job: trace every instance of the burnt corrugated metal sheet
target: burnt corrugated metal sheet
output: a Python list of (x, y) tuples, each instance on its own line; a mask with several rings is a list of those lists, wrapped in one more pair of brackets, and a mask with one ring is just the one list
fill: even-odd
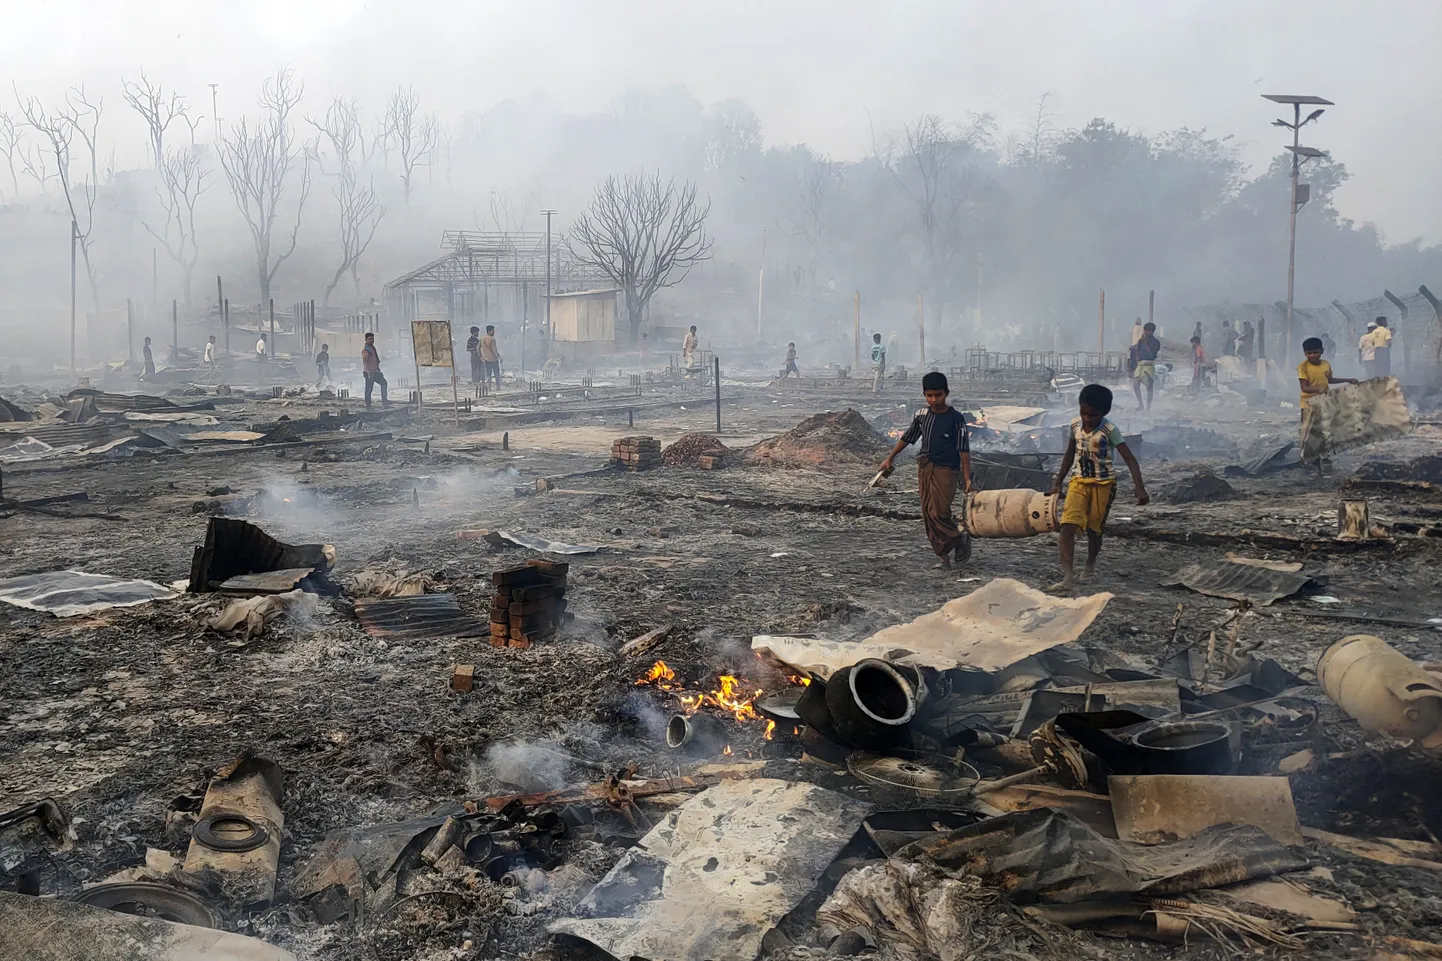
[(1205, 595), (1249, 602), (1258, 606), (1266, 606), (1280, 599), (1290, 596), (1317, 582), (1308, 574), (1279, 571), (1225, 561), (1195, 564), (1187, 566), (1160, 582), (1162, 586), (1181, 586)]
[(104, 423), (69, 424), (62, 422), (52, 422), (47, 424), (38, 424), (8, 428), (0, 439), (0, 446), (7, 446), (9, 442), (17, 442), (28, 436), (54, 447), (81, 445), (90, 446), (103, 443), (118, 431)]
[(397, 598), (363, 598), (355, 601), (355, 610), (362, 626), (371, 636), (414, 640), (438, 637), (473, 637), (489, 634), (489, 624), (461, 610), (453, 594), (440, 593)]
[(178, 404), (164, 397), (141, 394), (123, 394), (111, 393), (88, 388), (77, 388), (66, 394), (66, 401), (87, 397), (93, 398), (96, 408), (102, 412), (117, 413), (132, 411), (155, 411), (176, 412), (214, 410), (214, 402), (207, 400), (186, 404)]

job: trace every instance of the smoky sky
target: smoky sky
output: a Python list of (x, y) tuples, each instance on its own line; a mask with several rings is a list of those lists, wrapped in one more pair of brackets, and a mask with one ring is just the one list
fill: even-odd
[(546, 99), (568, 111), (607, 111), (630, 86), (684, 85), (703, 103), (739, 96), (760, 114), (769, 144), (804, 142), (841, 160), (866, 154), (875, 130), (892, 129), (925, 112), (958, 119), (982, 110), (997, 115), (1003, 131), (1025, 129), (1043, 92), (1058, 127), (1077, 127), (1098, 116), (1145, 133), (1185, 127), (1233, 136), (1255, 171), (1282, 146), (1284, 132), (1268, 126), (1277, 113), (1261, 93), (1313, 93), (1337, 102), (1305, 138), (1346, 164), (1354, 176), (1336, 198), (1344, 216), (1378, 225), (1390, 243), (1442, 240), (1441, 129), (1431, 118), (1442, 84), (1442, 62), (1433, 49), (1442, 31), (1442, 4), (1434, 0), (1094, 0), (1087, 2), (924, 0), (715, 0), (472, 0), (4, 0), (0, 73), (24, 94), (50, 97), (79, 82), (115, 106), (107, 127), (120, 162), (143, 162), (144, 136), (139, 119), (120, 106), (119, 77), (147, 75), (184, 93), (210, 121), (211, 83), (217, 83), (220, 117), (252, 112), (260, 80), (285, 63), (294, 67), (314, 104), (344, 92), (375, 108), (396, 84), (413, 84), (428, 107), (451, 117), (508, 100)]

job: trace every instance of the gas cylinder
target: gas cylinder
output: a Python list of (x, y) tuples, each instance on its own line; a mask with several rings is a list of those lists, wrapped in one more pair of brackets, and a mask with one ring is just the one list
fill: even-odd
[(967, 498), (964, 517), (967, 531), (973, 536), (984, 538), (1021, 538), (1056, 532), (1059, 520), (1058, 497), (1031, 489), (1008, 489), (976, 492)]
[(1319, 659), (1316, 669), (1318, 682), (1328, 696), (1365, 729), (1419, 742), (1426, 748), (1442, 747), (1442, 684), (1439, 679), (1377, 637), (1368, 635), (1351, 635), (1333, 644)]

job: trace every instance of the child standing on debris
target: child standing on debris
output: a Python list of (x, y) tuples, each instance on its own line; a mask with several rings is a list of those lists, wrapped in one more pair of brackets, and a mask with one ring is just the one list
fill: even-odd
[(797, 356), (795, 343), (792, 342), (788, 344), (785, 366), (780, 379), (785, 380), (790, 374), (795, 373), (800, 379), (799, 369), (797, 365)]
[(210, 376), (213, 377), (216, 372), (217, 360), (216, 356), (217, 344), (215, 335), (210, 335), (204, 349), (203, 362), (207, 369)]
[(922, 385), (927, 407), (917, 413), (911, 425), (882, 464), (882, 470), (888, 472), (894, 469), (894, 458), (909, 445), (921, 441), (922, 447), (917, 457), (919, 491), (926, 537), (944, 567), (951, 567), (953, 553), (958, 564), (965, 564), (971, 553), (970, 537), (960, 529), (952, 514), (952, 508), (959, 481), (967, 494), (972, 491), (969, 448), (969, 436), (964, 415), (948, 405), (949, 387), (946, 376), (937, 371), (924, 374)]
[(1120, 455), (1129, 469), (1134, 485), (1137, 505), (1146, 505), (1149, 500), (1137, 460), (1126, 444), (1120, 429), (1106, 417), (1112, 408), (1113, 396), (1109, 389), (1099, 384), (1088, 384), (1081, 390), (1079, 398), (1079, 416), (1071, 422), (1069, 439), (1058, 474), (1049, 493), (1059, 494), (1075, 461), (1079, 461), (1078, 473), (1068, 484), (1061, 521), (1059, 549), (1063, 578), (1052, 590), (1070, 591), (1074, 586), (1074, 553), (1077, 533), (1084, 528), (1087, 532), (1088, 548), (1082, 579), (1089, 580), (1094, 574), (1096, 561), (1101, 549), (1105, 523), (1116, 492), (1116, 477), (1113, 465), (1113, 452)]
[(364, 346), (362, 352), (362, 364), (364, 383), (364, 397), (367, 410), (372, 406), (372, 396), (373, 388), (377, 383), (380, 387), (382, 407), (389, 407), (387, 392), (388, 383), (381, 370), (379, 354), (375, 344), (375, 334), (368, 331), (364, 336)]
[(1330, 363), (1323, 359), (1324, 345), (1320, 338), (1314, 337), (1305, 340), (1302, 346), (1306, 358), (1297, 369), (1301, 394), (1299, 400), (1301, 411), (1301, 435), (1304, 447), (1312, 412), (1311, 400), (1329, 392), (1331, 384), (1355, 384), (1359, 382), (1354, 378), (1338, 378), (1334, 376)]
[(873, 378), (873, 392), (879, 394), (884, 381), (886, 364), (886, 348), (882, 343), (882, 336), (879, 332), (873, 334), (873, 344), (871, 348), (871, 358)]
[(1205, 354), (1200, 337), (1192, 336), (1191, 342), (1192, 379), (1190, 388), (1193, 393), (1197, 393), (1201, 389), (1205, 362)]
[(142, 376), (147, 377), (154, 375), (155, 369), (153, 354), (150, 337), (145, 337), (143, 345), (143, 356), (144, 368)]
[(692, 325), (683, 339), (682, 348), (684, 366), (689, 370), (695, 366), (695, 354), (698, 347), (697, 327)]

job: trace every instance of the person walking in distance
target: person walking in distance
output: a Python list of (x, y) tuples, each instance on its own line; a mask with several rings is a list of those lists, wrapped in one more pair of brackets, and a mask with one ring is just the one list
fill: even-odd
[(682, 349), (683, 355), (683, 364), (688, 370), (695, 366), (695, 356), (698, 346), (697, 327), (692, 325), (683, 339)]
[(208, 379), (213, 379), (217, 371), (217, 353), (218, 347), (215, 335), (210, 335), (204, 349), (203, 362), (208, 372)]
[(873, 343), (871, 349), (871, 358), (873, 378), (873, 393), (880, 394), (885, 377), (887, 349), (882, 342), (882, 335), (878, 332), (873, 334)]
[(365, 403), (368, 410), (372, 405), (372, 397), (373, 387), (378, 384), (381, 392), (381, 403), (384, 408), (389, 406), (387, 393), (388, 383), (381, 370), (380, 359), (375, 343), (375, 334), (368, 331), (364, 336), (364, 346), (362, 350), (362, 365), (365, 388), (364, 393)]
[(149, 377), (154, 375), (155, 371), (155, 367), (150, 337), (145, 337), (143, 345), (143, 356), (144, 368), (142, 377)]
[[(1153, 401), (1156, 373), (1156, 361), (1161, 349), (1160, 340), (1155, 336), (1156, 324), (1149, 322), (1144, 327), (1143, 337), (1131, 347), (1132, 385), (1140, 409), (1149, 409)], [(1146, 387), (1146, 399), (1143, 403), (1142, 390), (1143, 383)], [(1194, 335), (1194, 340), (1200, 342), (1199, 336)]]
[(1378, 325), (1375, 321), (1369, 321), (1364, 334), (1359, 338), (1358, 347), (1358, 359), (1364, 370), (1364, 375), (1368, 380), (1376, 375), (1376, 340), (1374, 336)]
[(331, 381), (329, 346), (323, 343), (315, 359), (316, 366), (318, 375), (316, 385), (318, 391), (324, 383)]
[(479, 353), (480, 339), (479, 335), (480, 331), (479, 326), (471, 326), (470, 335), (466, 344), (466, 350), (469, 356), (471, 380), (473, 385), (479, 384), (483, 378), (484, 367)]
[(264, 363), (267, 359), (268, 355), (266, 337), (265, 333), (261, 333), (258, 340), (255, 348), (258, 362)]
[(790, 342), (788, 346), (785, 363), (782, 373), (781, 379), (784, 380), (793, 373), (800, 379), (799, 369), (797, 363), (797, 355), (795, 342)]
[(482, 382), (487, 382), (489, 378), (493, 378), (497, 391), (501, 389), (501, 359), (496, 338), (494, 325), (486, 325), (485, 334), (480, 340), (478, 346), (478, 355), (483, 365), (481, 377)]

